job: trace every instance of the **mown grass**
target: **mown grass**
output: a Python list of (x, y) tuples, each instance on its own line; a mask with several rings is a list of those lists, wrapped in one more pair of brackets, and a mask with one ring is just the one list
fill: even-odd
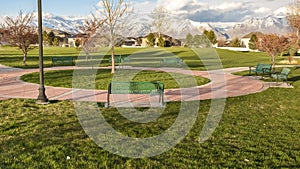
[[(207, 53), (204, 52), (197, 55), (192, 49), (188, 48), (175, 47), (173, 48), (168, 48), (152, 49), (151, 53), (148, 48), (116, 48), (115, 55), (129, 56), (133, 56), (133, 65), (137, 66), (145, 64), (145, 60), (147, 66), (153, 66), (160, 67), (159, 62), (162, 57), (166, 57), (170, 55), (172, 57), (179, 57), (183, 59), (188, 68), (192, 69), (201, 70), (205, 70), (207, 65), (204, 65), (203, 62)], [(271, 63), (270, 57), (265, 54), (260, 52), (254, 53), (237, 52), (219, 49), (213, 50), (209, 50), (211, 55), (214, 55), (213, 59), (219, 57), (222, 63), (225, 68), (231, 67), (252, 66), (256, 65), (258, 63)], [(38, 51), (37, 49), (30, 51), (27, 60), (27, 66), (22, 65), (22, 55), (20, 51), (16, 48), (8, 47), (0, 47), (0, 63), (9, 66), (23, 68), (38, 68)], [(50, 47), (44, 47), (44, 63), (45, 67), (52, 67), (51, 56), (67, 56), (72, 57), (76, 60), (80, 53), (80, 49), (72, 48)], [(101, 61), (101, 64), (97, 66), (103, 66), (105, 67), (111, 65), (108, 61), (109, 55), (109, 51)], [(99, 59), (98, 53), (91, 53), (93, 59)], [(155, 51), (164, 51), (166, 52), (155, 57)], [(287, 58), (276, 57), (278, 62)], [(81, 59), (76, 62), (83, 62)], [(146, 50), (146, 55), (143, 55)]]
[[(210, 101), (201, 101), (201, 108), (194, 126), (188, 135), (175, 147), (169, 151), (155, 157), (139, 159), (135, 159), (117, 156), (99, 147), (85, 134), (78, 121), (71, 101), (64, 101), (54, 102), (48, 105), (37, 105), (34, 100), (13, 99), (0, 102), (0, 143), (0, 164), (1, 168), (300, 168), (300, 145), (299, 141), (300, 135), (300, 116), (298, 98), (300, 91), (300, 80), (294, 82), (295, 89), (269, 89), (261, 93), (227, 99), (226, 105), (222, 120), (211, 138), (206, 142), (201, 144), (197, 141), (210, 106)], [(100, 104), (103, 115), (115, 129), (128, 136), (141, 136), (145, 137), (158, 134), (172, 125), (178, 114), (180, 103), (167, 103), (162, 116), (154, 122), (146, 124), (139, 124), (128, 121), (113, 108), (106, 109)], [(295, 69), (292, 78), (300, 76), (300, 69)], [(68, 155), (70, 159), (66, 160)]]
[[(293, 68), (289, 79), (294, 87), (293, 89), (272, 88), (260, 93), (240, 97), (228, 98), (221, 122), (211, 138), (207, 141), (201, 144), (197, 141), (208, 113), (211, 104), (210, 100), (200, 101), (200, 108), (196, 122), (187, 136), (175, 147), (169, 151), (157, 156), (149, 158), (135, 159), (117, 156), (96, 145), (85, 133), (78, 121), (72, 101), (59, 101), (46, 105), (36, 105), (35, 100), (21, 99), (12, 99), (0, 101), (0, 168), (300, 168), (300, 107), (298, 98), (300, 94), (300, 68)], [(149, 137), (161, 133), (170, 127), (176, 119), (181, 106), (180, 102), (167, 103), (162, 116), (158, 119), (150, 123), (142, 124), (132, 122), (123, 117), (116, 108), (103, 108), (103, 103), (99, 103), (99, 108), (106, 119), (112, 127), (125, 135), (136, 137)], [(262, 55), (255, 59), (250, 56), (242, 58), (246, 53), (236, 53), (225, 58), (221, 57), (226, 67), (255, 65), (269, 59), (268, 57)], [(190, 57), (189, 50), (181, 53), (182, 57)], [(200, 65), (195, 64), (195, 69), (202, 69)], [(173, 52), (183, 49), (170, 48)], [(1, 54), (1, 62), (4, 59)]]
[[(5, 47), (0, 47), (0, 64), (1, 64), (13, 67), (24, 68), (38, 68), (39, 63), (39, 59), (38, 48), (35, 49), (31, 51), (29, 51), (26, 62), (27, 66), (23, 66), (23, 56), (21, 52), (16, 48), (4, 46)], [(50, 67), (52, 66), (51, 57), (54, 56), (69, 56), (75, 58), (78, 56), (80, 51), (75, 48), (71, 48), (51, 47), (44, 47), (44, 63), (45, 67)]]
[[(149, 82), (156, 81), (164, 83), (166, 89), (178, 88), (180, 87), (182, 88), (193, 87), (197, 84), (199, 86), (210, 82), (211, 81), (203, 77), (195, 76), (185, 75), (177, 73), (170, 73), (158, 71), (150, 71), (144, 70), (139, 72), (128, 70), (122, 70), (127, 72), (125, 74), (124, 73), (112, 75), (110, 69), (99, 69), (96, 74), (95, 85), (93, 88), (101, 90), (107, 90), (109, 84), (113, 78), (119, 78), (115, 76), (129, 76), (131, 74), (136, 75), (129, 81), (138, 82)], [(45, 72), (45, 85), (50, 86), (72, 88), (72, 83), (74, 70), (64, 70), (62, 71), (49, 71)], [(28, 82), (35, 83), (39, 84), (39, 73), (32, 73), (21, 76), (21, 80)], [(84, 79), (84, 76), (92, 76), (87, 72), (91, 71), (87, 69), (85, 70), (80, 70), (81, 72), (86, 70), (86, 74), (82, 73), (81, 77), (75, 77)], [(93, 87), (87, 85), (87, 89)], [(191, 80), (195, 80), (194, 84)]]

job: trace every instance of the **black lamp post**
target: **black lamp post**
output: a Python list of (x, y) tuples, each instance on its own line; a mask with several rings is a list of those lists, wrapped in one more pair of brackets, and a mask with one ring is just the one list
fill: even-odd
[(44, 73), (43, 56), (43, 44), (42, 27), (42, 4), (41, 0), (38, 0), (38, 31), (39, 37), (38, 35), (39, 41), (39, 73), (40, 85), (38, 91), (39, 89), (39, 95), (36, 102), (39, 104), (47, 104), (48, 102), (48, 101), (47, 97), (45, 93), (44, 80)]

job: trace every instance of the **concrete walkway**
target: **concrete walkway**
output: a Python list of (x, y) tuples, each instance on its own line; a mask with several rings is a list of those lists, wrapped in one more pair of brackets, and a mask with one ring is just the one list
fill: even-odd
[[(201, 100), (231, 97), (245, 95), (260, 92), (268, 88), (262, 81), (239, 76), (232, 75), (231, 73), (245, 70), (249, 70), (246, 66), (239, 68), (231, 68), (222, 70), (208, 71), (193, 71), (174, 68), (139, 68), (137, 69), (150, 70), (157, 70), (169, 72), (175, 72), (205, 77), (211, 79), (211, 83), (201, 86), (185, 89), (165, 89), (165, 101), (169, 102), (182, 100), (183, 101)], [(0, 100), (11, 98), (19, 98), (36, 99), (38, 96), (38, 91), (39, 85), (25, 82), (19, 80), (22, 75), (34, 72), (38, 72), (38, 69), (22, 69), (12, 68), (0, 65)], [(107, 96), (107, 90), (95, 90), (75, 89), (65, 88), (46, 86), (46, 94), (49, 100), (72, 100), (89, 101), (106, 102)], [(46, 68), (45, 71), (54, 70), (63, 70), (84, 69), (77, 67), (55, 67), (53, 68)], [(145, 100), (146, 96), (134, 95), (129, 95), (131, 102), (141, 100)], [(121, 97), (115, 96), (115, 100), (127, 98), (122, 95)], [(138, 68), (130, 68), (134, 70)]]

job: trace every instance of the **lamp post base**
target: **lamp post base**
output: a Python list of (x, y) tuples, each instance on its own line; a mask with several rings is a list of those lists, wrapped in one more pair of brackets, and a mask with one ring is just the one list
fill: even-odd
[(37, 104), (48, 104), (49, 102), (49, 100), (47, 98), (45, 94), (45, 88), (44, 87), (40, 87), (39, 90), (39, 95), (36, 101)]

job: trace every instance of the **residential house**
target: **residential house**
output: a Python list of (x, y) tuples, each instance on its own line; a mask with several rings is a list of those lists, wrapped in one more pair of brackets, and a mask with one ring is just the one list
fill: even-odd
[(241, 38), (241, 42), (248, 50), (252, 50), (249, 48), (249, 43), (252, 36), (254, 33), (256, 35), (258, 39), (262, 39), (261, 38), (264, 34), (260, 32), (252, 32), (246, 35)]
[[(170, 36), (163, 34), (160, 35), (163, 37), (163, 38), (165, 42), (165, 47), (180, 46), (182, 45), (182, 42), (179, 40)], [(141, 46), (146, 47), (148, 46), (148, 41), (147, 39), (148, 35), (144, 37), (140, 37)], [(157, 44), (154, 46), (159, 46), (157, 45), (158, 43), (159, 33), (155, 32), (157, 33), (153, 33), (155, 38), (156, 38), (155, 44)]]

